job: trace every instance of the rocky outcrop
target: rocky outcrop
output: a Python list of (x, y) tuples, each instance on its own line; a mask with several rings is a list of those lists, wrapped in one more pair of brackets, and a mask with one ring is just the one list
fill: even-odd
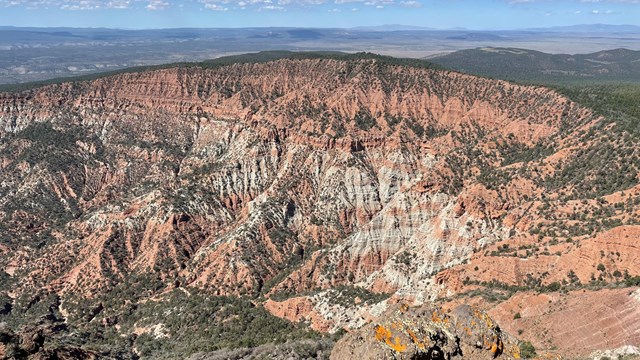
[(0, 323), (0, 359), (19, 359), (40, 360), (57, 359), (64, 360), (87, 359), (98, 359), (103, 358), (94, 352), (72, 347), (62, 347), (52, 348), (44, 346), (46, 336), (50, 335), (52, 330), (49, 328), (41, 326), (37, 327), (33, 326), (26, 327), (16, 334), (8, 328), (6, 323)]
[(468, 306), (460, 306), (448, 314), (432, 306), (413, 308), (403, 304), (392, 308), (380, 319), (345, 337), (337, 343), (330, 357), (335, 360), (348, 359), (511, 359), (521, 359), (519, 345), (515, 339), (502, 331), (499, 327), (486, 313)]

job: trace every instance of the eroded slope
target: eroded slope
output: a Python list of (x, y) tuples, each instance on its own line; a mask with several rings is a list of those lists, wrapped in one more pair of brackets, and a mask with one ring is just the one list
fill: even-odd
[[(344, 61), (332, 59), (287, 59), (261, 64), (238, 64), (212, 69), (186, 67), (118, 75), (89, 82), (52, 85), (29, 92), (0, 95), (0, 193), (2, 285), (13, 308), (13, 322), (19, 324), (35, 303), (90, 334), (107, 334), (84, 342), (104, 345), (112, 336), (129, 339), (134, 344), (167, 342), (185, 330), (157, 319), (146, 303), (153, 300), (179, 307), (181, 296), (247, 296), (279, 317), (308, 322), (319, 331), (361, 326), (384, 310), (386, 295), (418, 302), (469, 293), (493, 281), (525, 291), (566, 279), (568, 269), (584, 284), (598, 266), (598, 242), (611, 243), (612, 258), (599, 280), (609, 282), (638, 274), (634, 244), (618, 240), (617, 231), (635, 231), (636, 193), (627, 189), (637, 185), (636, 143), (612, 143), (605, 132), (615, 126), (550, 90), (417, 67), (399, 66), (375, 58)], [(609, 185), (600, 168), (586, 167), (577, 183), (566, 175), (580, 163), (598, 156), (609, 159), (612, 151), (624, 160), (608, 163), (609, 171), (627, 169)], [(224, 310), (211, 305), (221, 322), (225, 319)], [(602, 231), (624, 224), (629, 228), (611, 230), (613, 235)], [(588, 229), (590, 219), (598, 218), (597, 226)], [(607, 143), (613, 150), (600, 150)]]

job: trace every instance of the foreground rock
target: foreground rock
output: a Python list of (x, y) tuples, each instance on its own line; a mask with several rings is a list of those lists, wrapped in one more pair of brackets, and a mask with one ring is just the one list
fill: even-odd
[(5, 323), (0, 323), (0, 359), (19, 359), (46, 360), (97, 359), (101, 358), (98, 354), (78, 348), (70, 347), (61, 347), (49, 348), (45, 346), (46, 337), (53, 331), (45, 326), (29, 326), (16, 333), (9, 329)]
[(484, 312), (464, 305), (458, 307), (448, 314), (436, 308), (428, 306), (417, 308), (410, 308), (403, 304), (390, 310), (377, 322), (371, 323), (359, 331), (350, 334), (337, 343), (331, 355), (332, 360), (351, 359), (508, 359), (521, 359), (520, 348), (516, 339), (506, 333), (502, 332), (498, 325)]

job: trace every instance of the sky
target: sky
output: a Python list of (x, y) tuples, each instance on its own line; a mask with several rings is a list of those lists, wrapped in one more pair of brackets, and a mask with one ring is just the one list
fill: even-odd
[(135, 29), (190, 27), (214, 28), (221, 27), (273, 27), (284, 26), (307, 27), (348, 27), (398, 24), (431, 27), (443, 29), (463, 27), (470, 29), (510, 29), (558, 26), (580, 24), (623, 24), (640, 25), (640, 0), (0, 0), (0, 26), (32, 26), (101, 27)]

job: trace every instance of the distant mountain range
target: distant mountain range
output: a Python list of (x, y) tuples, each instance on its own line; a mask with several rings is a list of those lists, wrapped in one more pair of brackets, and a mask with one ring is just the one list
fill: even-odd
[(487, 47), (459, 51), (427, 59), (430, 61), (450, 69), (482, 76), (496, 78), (536, 83), (553, 84), (594, 82), (621, 81), (625, 82), (640, 81), (640, 51), (636, 51), (625, 49), (606, 50), (588, 54), (550, 54), (537, 51), (514, 48), (500, 48)]
[(416, 26), (396, 24), (385, 24), (387, 25), (371, 26), (361, 26), (352, 28), (352, 30), (367, 31), (417, 31), (426, 30), (430, 31), (437, 30), (436, 28), (430, 27)]
[[(100, 28), (49, 27), (30, 27), (0, 26), (0, 30), (12, 30), (42, 32), (50, 33), (52, 32), (72, 32), (85, 31), (89, 32), (102, 31), (126, 31), (135, 32), (139, 31), (158, 32), (167, 32), (176, 31), (181, 32), (185, 30), (199, 31), (222, 30), (248, 30), (269, 29), (265, 28), (185, 28), (163, 29), (135, 30)], [(504, 29), (499, 31), (538, 31), (561, 32), (629, 32), (633, 33), (640, 32), (640, 26), (627, 24), (620, 25), (606, 24), (576, 24), (576, 25), (530, 28)], [(382, 25), (358, 26), (347, 29), (362, 31), (458, 31), (487, 32), (498, 31), (497, 29), (473, 29), (461, 27), (442, 29), (433, 27), (399, 24), (384, 24)], [(273, 29), (294, 29), (294, 27), (273, 27)], [(319, 28), (319, 30), (327, 29), (329, 28)]]
[(544, 27), (538, 28), (510, 29), (505, 30), (487, 29), (482, 30), (478, 29), (459, 28), (443, 29), (439, 29), (431, 27), (416, 26), (396, 24), (388, 24), (390, 25), (368, 26), (355, 27), (351, 30), (368, 31), (468, 31), (472, 33), (485, 33), (499, 31), (524, 31), (562, 33), (640, 33), (640, 26), (632, 25), (591, 24), (581, 24), (565, 26)]
[(621, 25), (599, 24), (580, 24), (578, 25), (564, 26), (560, 26), (544, 28), (539, 28), (527, 29), (529, 30), (538, 31), (561, 32), (615, 32), (632, 33), (636, 33), (640, 32), (640, 26), (632, 25)]

